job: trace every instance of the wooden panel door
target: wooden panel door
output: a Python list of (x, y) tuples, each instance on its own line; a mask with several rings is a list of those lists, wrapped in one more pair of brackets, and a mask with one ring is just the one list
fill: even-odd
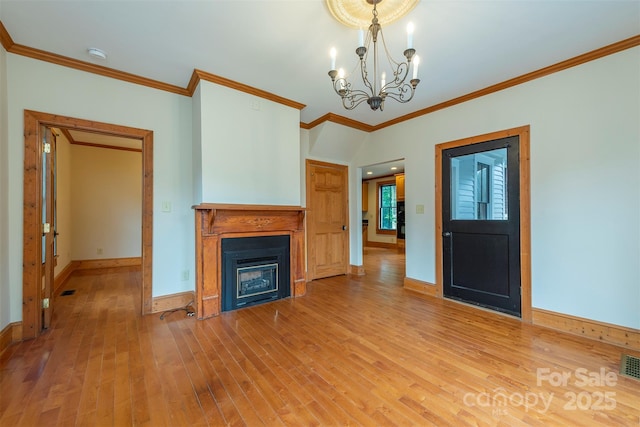
[(306, 169), (307, 207), (308, 259), (308, 280), (312, 280), (332, 276), (347, 274), (348, 270), (349, 252), (348, 217), (348, 170), (347, 166), (307, 160)]

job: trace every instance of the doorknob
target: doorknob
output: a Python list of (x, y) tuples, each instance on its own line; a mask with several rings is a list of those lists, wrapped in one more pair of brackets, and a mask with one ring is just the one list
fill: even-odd
[(449, 237), (451, 236), (451, 232), (443, 232), (443, 237)]
[(347, 226), (345, 225), (343, 225), (342, 228), (343, 231), (347, 230)]

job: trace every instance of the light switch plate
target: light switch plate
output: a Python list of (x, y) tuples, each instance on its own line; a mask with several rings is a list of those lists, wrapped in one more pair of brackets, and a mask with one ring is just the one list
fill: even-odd
[(171, 206), (171, 202), (167, 201), (163, 201), (161, 205), (161, 208), (162, 212), (171, 212), (172, 207)]
[(424, 214), (424, 205), (423, 205), (419, 204), (421, 205), (416, 205), (416, 214)]

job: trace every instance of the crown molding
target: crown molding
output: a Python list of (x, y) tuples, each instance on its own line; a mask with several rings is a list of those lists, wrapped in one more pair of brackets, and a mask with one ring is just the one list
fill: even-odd
[(253, 87), (210, 73), (198, 69), (194, 69), (192, 76), (186, 90), (191, 97), (200, 81), (206, 81), (220, 85), (242, 92), (246, 93), (275, 102), (300, 110), (307, 106), (306, 105), (274, 94), (257, 88)]
[[(204, 80), (263, 98), (301, 110), (305, 105), (271, 93), (219, 76), (195, 68), (188, 85), (184, 88), (98, 65), (78, 60), (17, 44), (13, 40), (0, 20), (0, 42), (7, 52), (49, 62), (56, 64), (169, 92), (191, 97), (200, 81)], [(328, 113), (309, 123), (300, 122), (300, 128), (309, 130), (324, 122), (331, 122), (367, 132), (372, 132), (446, 108), (527, 82), (613, 54), (635, 47), (640, 46), (640, 35), (636, 35), (629, 38), (505, 81), (417, 111), (396, 118), (376, 125), (371, 125), (351, 119), (332, 113)]]
[(349, 127), (367, 132), (371, 132), (374, 130), (374, 126), (364, 123), (342, 116), (332, 113), (327, 113), (314, 121), (310, 123), (306, 124), (301, 122), (301, 128), (309, 130), (322, 123), (327, 122), (331, 122)]
[(10, 35), (1, 21), (0, 22), (0, 42), (6, 51), (9, 51), (10, 49), (14, 44), (14, 42)]

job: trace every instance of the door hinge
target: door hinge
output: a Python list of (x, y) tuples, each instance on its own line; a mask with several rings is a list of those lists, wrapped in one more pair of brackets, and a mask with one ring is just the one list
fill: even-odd
[(49, 143), (44, 143), (43, 146), (43, 152), (46, 153), (50, 153), (51, 151), (51, 144)]
[(43, 226), (43, 234), (46, 234), (50, 232), (51, 228), (50, 224), (48, 223), (44, 223)]
[(42, 301), (42, 308), (45, 309), (49, 308), (49, 298), (44, 298)]

